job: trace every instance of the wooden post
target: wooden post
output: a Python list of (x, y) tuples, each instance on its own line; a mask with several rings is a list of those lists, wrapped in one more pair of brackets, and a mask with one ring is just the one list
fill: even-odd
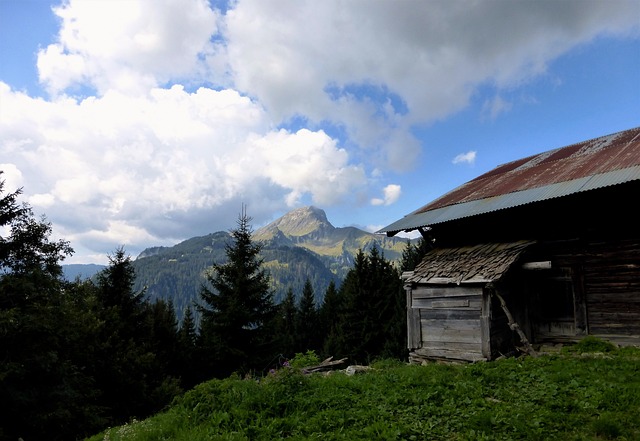
[(491, 360), (492, 356), (491, 351), (491, 319), (492, 315), (491, 306), (491, 289), (482, 291), (482, 301), (480, 321), (481, 329), (481, 336), (482, 354), (487, 360)]
[(514, 319), (508, 308), (504, 299), (494, 287), (489, 287), (491, 295), (495, 295), (498, 299), (505, 314), (507, 318), (510, 329), (517, 332), (524, 347), (526, 353), (534, 357), (538, 355), (537, 353), (528, 340), (526, 336), (518, 324)]

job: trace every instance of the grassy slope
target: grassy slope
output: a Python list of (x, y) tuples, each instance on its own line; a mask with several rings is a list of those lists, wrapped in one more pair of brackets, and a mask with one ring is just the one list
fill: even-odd
[(126, 425), (96, 436), (91, 440), (272, 440), (276, 439), (369, 440), (512, 440), (594, 440), (613, 439), (640, 440), (640, 349), (625, 348), (606, 355), (575, 356), (560, 355), (505, 360), (469, 365), (452, 365), (432, 364), (425, 366), (379, 363), (374, 371), (350, 377), (338, 372), (328, 376), (305, 376), (294, 370), (286, 368), (261, 380), (233, 378), (203, 383), (177, 400), (170, 409), (147, 420)]

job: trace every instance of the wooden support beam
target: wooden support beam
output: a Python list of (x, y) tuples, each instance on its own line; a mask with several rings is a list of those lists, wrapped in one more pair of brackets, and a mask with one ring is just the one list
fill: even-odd
[(498, 299), (505, 314), (508, 320), (508, 325), (512, 330), (517, 332), (524, 347), (526, 353), (534, 357), (539, 356), (535, 350), (528, 340), (526, 336), (522, 330), (519, 325), (514, 319), (508, 308), (504, 299), (494, 287), (490, 287), (490, 291), (491, 295), (495, 295)]

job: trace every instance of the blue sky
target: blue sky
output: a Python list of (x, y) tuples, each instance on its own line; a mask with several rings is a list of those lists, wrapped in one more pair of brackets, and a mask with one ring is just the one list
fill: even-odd
[(461, 184), (507, 161), (640, 125), (640, 3), (636, 0), (494, 1), (322, 1), (239, 0), (234, 2), (191, 0), (64, 1), (0, 0), (0, 168), (8, 190), (23, 187), (23, 199), (52, 222), (55, 235), (70, 241), (76, 252), (69, 262), (102, 263), (121, 244), (133, 257), (148, 246), (171, 245), (189, 237), (232, 228), (244, 203), (256, 229), (297, 206), (314, 205), (323, 209), (335, 227), (354, 225), (374, 232)]

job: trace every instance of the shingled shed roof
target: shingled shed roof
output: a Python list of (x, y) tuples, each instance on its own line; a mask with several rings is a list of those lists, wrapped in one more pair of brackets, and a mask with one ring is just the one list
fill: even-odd
[(455, 284), (486, 283), (499, 280), (527, 248), (535, 242), (529, 241), (518, 241), (510, 243), (494, 243), (452, 248), (435, 249), (427, 253), (420, 264), (416, 267), (412, 275), (407, 278), (405, 282), (425, 284)]
[(609, 135), (538, 154), (502, 165), (468, 182), (377, 232), (389, 235), (454, 220), (550, 199), (624, 183), (640, 179), (640, 127)]

